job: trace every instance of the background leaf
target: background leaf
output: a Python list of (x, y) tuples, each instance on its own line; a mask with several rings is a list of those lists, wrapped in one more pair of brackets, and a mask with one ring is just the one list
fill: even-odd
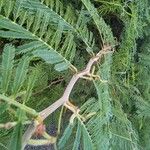
[(10, 143), (9, 150), (21, 150), (21, 149), (22, 143), (21, 145), (22, 141), (22, 128), (23, 130), (22, 124), (23, 123), (19, 122), (18, 123), (15, 127), (13, 131)]
[(1, 87), (2, 93), (6, 93), (9, 85), (10, 79), (11, 81), (11, 76), (14, 62), (15, 52), (15, 48), (13, 46), (9, 45), (5, 45), (4, 50), (2, 56), (2, 78)]

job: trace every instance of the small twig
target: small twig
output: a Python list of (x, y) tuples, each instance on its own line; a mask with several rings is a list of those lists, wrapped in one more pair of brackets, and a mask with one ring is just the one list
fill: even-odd
[(62, 117), (64, 109), (64, 106), (62, 106), (59, 117), (57, 130), (57, 134), (59, 134), (61, 129), (61, 125)]

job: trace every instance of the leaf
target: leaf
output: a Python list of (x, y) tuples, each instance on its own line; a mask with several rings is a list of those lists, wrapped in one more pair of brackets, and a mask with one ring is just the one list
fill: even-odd
[(2, 56), (2, 78), (1, 87), (2, 93), (6, 93), (8, 88), (9, 83), (11, 78), (12, 70), (14, 61), (15, 53), (15, 48), (13, 46), (9, 45), (5, 45), (4, 50)]
[(18, 122), (18, 123), (15, 127), (13, 132), (12, 135), (9, 147), (9, 150), (21, 150), (22, 144), (22, 132), (23, 128), (22, 123)]
[[(69, 17), (69, 13), (70, 12), (66, 13), (66, 16), (68, 16), (68, 18), (64, 19), (66, 18), (62, 18), (62, 16), (58, 13), (60, 12), (55, 10), (60, 10), (61, 12), (62, 6), (62, 5), (58, 0), (54, 1), (52, 0), (48, 2), (49, 1), (45, 2), (50, 4), (44, 5), (46, 4), (43, 4), (39, 1), (27, 0), (29, 1), (24, 1), (23, 6), (25, 8), (29, 9), (31, 11), (35, 11), (33, 12), (38, 11), (38, 12), (40, 11), (44, 11), (47, 15), (48, 13), (50, 23), (52, 24), (53, 22), (53, 25), (58, 26), (56, 25), (60, 22), (64, 29), (66, 30), (70, 30), (74, 27), (71, 24), (71, 23), (74, 18), (72, 17), (71, 16), (71, 12), (70, 15)], [(57, 8), (55, 9), (50, 9), (53, 8), (53, 6)], [(52, 5), (53, 2), (54, 4), (51, 8), (50, 5)], [(55, 5), (57, 6), (54, 6)]]
[(19, 26), (15, 23), (11, 23), (13, 22), (11, 21), (8, 19), (7, 19), (4, 17), (0, 15), (0, 26), (1, 28), (9, 30), (19, 32), (17, 33), (22, 33), (22, 34), (27, 32), (23, 27)]
[(10, 106), (6, 103), (5, 102), (3, 103), (0, 102), (0, 114), (4, 113), (9, 107)]
[[(64, 12), (65, 9), (61, 2), (58, 0), (55, 3), (55, 0), (47, 1), (44, 2), (46, 3), (41, 3), (40, 1), (35, 1), (31, 0), (27, 1), (24, 1), (23, 7), (29, 9), (31, 10), (29, 11), (38, 12), (43, 11), (45, 16), (46, 13), (49, 19), (49, 23), (52, 24), (58, 29), (58, 26), (61, 26), (62, 30), (67, 31), (70, 33), (73, 33), (76, 38), (76, 36), (81, 40), (82, 40), (87, 47), (87, 51), (90, 52), (93, 50), (94, 42), (95, 44), (92, 33), (88, 30), (87, 25), (86, 27), (87, 18), (84, 14), (84, 10), (83, 13), (81, 9), (80, 14), (78, 17), (77, 22), (75, 22), (76, 20), (75, 15), (76, 15), (74, 10), (73, 12), (73, 8), (69, 5), (67, 7), (65, 13)], [(57, 11), (58, 10), (60, 11)]]
[(83, 123), (81, 124), (80, 122), (82, 130), (82, 134), (83, 144), (84, 150), (94, 150), (94, 146), (90, 135), (86, 127)]
[(55, 69), (58, 71), (62, 71), (68, 69), (70, 67), (70, 63), (68, 62), (63, 62), (63, 61), (62, 57), (55, 52), (51, 50), (37, 50), (33, 52), (33, 55), (36, 57), (42, 58), (45, 62), (49, 64), (52, 64), (59, 63), (55, 65)]
[(39, 57), (43, 59), (45, 62), (46, 60), (46, 63), (52, 64), (57, 63), (63, 61), (62, 57), (56, 54), (54, 51), (50, 50), (36, 50), (38, 51), (34, 51), (33, 54), (35, 57)]
[(19, 54), (23, 54), (29, 52), (38, 48), (41, 46), (43, 46), (43, 44), (39, 41), (32, 41), (34, 42), (30, 42), (25, 44), (18, 47), (17, 46), (16, 53)]
[(24, 102), (27, 102), (30, 98), (32, 94), (32, 91), (34, 87), (35, 83), (37, 79), (38, 70), (34, 69), (31, 73), (31, 74), (28, 79), (28, 81), (27, 90), (24, 98)]
[(68, 69), (69, 68), (69, 64), (65, 62), (61, 62), (63, 63), (56, 64), (54, 68), (55, 70), (60, 72)]
[(28, 69), (29, 64), (30, 60), (30, 58), (28, 57), (23, 57), (19, 63), (17, 68), (16, 71), (16, 72), (13, 84), (12, 93), (15, 97), (16, 95), (19, 91), (22, 86), (22, 85), (25, 80)]
[(37, 39), (34, 35), (21, 26), (14, 22), (8, 19), (7, 19), (1, 15), (0, 16), (0, 28), (4, 29), (2, 30), (0, 30), (0, 37), (6, 38), (10, 38), (23, 39)]
[(61, 138), (58, 143), (58, 145), (59, 149), (63, 148), (71, 135), (73, 129), (75, 125), (76, 124), (69, 124), (65, 130), (62, 137)]
[(83, 4), (84, 4), (87, 9), (89, 13), (93, 19), (96, 25), (102, 39), (104, 43), (102, 44), (107, 43), (114, 45), (115, 42), (114, 39), (111, 29), (105, 22), (103, 18), (99, 16), (97, 10), (94, 6), (90, 1), (91, 0), (81, 0)]
[(23, 34), (18, 32), (10, 31), (2, 31), (1, 29), (0, 33), (0, 37), (7, 38), (20, 39), (37, 39), (35, 38), (34, 37), (27, 34)]
[(77, 132), (76, 130), (76, 135), (74, 143), (73, 148), (72, 150), (78, 150), (79, 148), (81, 137), (81, 125), (79, 121), (78, 120)]

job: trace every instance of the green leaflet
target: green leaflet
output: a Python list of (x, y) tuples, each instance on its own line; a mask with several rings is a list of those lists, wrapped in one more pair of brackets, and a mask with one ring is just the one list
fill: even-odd
[[(97, 91), (98, 98), (99, 112), (99, 117), (97, 116), (98, 117), (94, 119), (94, 118), (90, 120), (87, 125), (89, 130), (92, 131), (92, 130), (95, 131), (91, 133), (93, 138), (94, 136), (96, 141), (94, 142), (97, 149), (108, 150), (110, 146), (111, 136), (109, 127), (110, 121), (113, 115), (112, 112), (111, 98), (110, 96), (109, 89), (110, 75), (112, 60), (112, 53), (109, 54), (105, 55), (104, 59), (104, 63), (100, 66), (98, 71), (98, 75), (100, 75), (101, 79), (104, 80), (103, 82), (99, 80), (94, 82), (95, 87)], [(95, 126), (93, 125), (94, 123), (95, 125)], [(99, 134), (96, 133), (99, 132)]]
[(105, 22), (102, 17), (99, 16), (97, 10), (94, 6), (90, 1), (91, 0), (81, 0), (87, 9), (89, 13), (92, 17), (94, 21), (101, 36), (101, 37), (103, 41), (104, 39), (103, 44), (106, 43), (108, 43), (112, 45), (114, 45), (115, 42), (114, 39), (111, 29)]
[(75, 123), (73, 124), (69, 124), (66, 128), (63, 134), (63, 135), (59, 141), (58, 144), (59, 149), (63, 148), (67, 142), (72, 133), (73, 129), (75, 125)]
[(21, 26), (14, 22), (7, 19), (1, 15), (0, 16), (0, 28), (9, 30), (9, 31), (0, 30), (0, 37), (6, 38), (10, 38), (23, 39), (36, 39), (36, 37), (31, 33), (25, 29)]
[(16, 117), (18, 118), (18, 122), (16, 126), (14, 128), (11, 139), (9, 146), (9, 150), (22, 150), (22, 142), (23, 130), (23, 126), (22, 122), (26, 120), (26, 113), (24, 111), (19, 108), (18, 108), (16, 112)]
[(82, 135), (83, 143), (84, 150), (94, 150), (94, 147), (93, 142), (89, 133), (85, 125), (83, 124), (81, 124), (82, 131)]
[[(32, 11), (38, 11), (36, 10), (40, 11), (41, 10), (48, 14), (49, 18), (49, 21), (55, 25), (57, 26), (58, 22), (63, 26), (64, 30), (72, 30), (73, 26), (71, 24), (73, 18), (69, 17), (69, 11), (68, 14), (65, 15), (68, 16), (68, 19), (66, 16), (66, 19), (63, 19), (61, 15), (62, 13), (60, 12), (65, 10), (62, 10), (62, 8), (61, 3), (57, 0), (56, 0), (56, 3), (55, 2), (55, 1), (52, 0), (48, 2), (46, 2), (47, 5), (41, 3), (41, 1), (39, 0), (33, 1), (35, 0), (30, 0), (28, 1), (24, 1), (23, 5), (21, 5), (25, 8), (31, 9), (29, 10)], [(51, 5), (56, 4), (56, 10), (54, 9), (50, 9), (54, 7)], [(58, 10), (59, 10), (60, 11), (56, 11)], [(48, 6), (50, 7), (47, 7)]]
[(80, 145), (81, 137), (81, 132), (82, 128), (80, 122), (78, 120), (77, 132), (76, 130), (76, 135), (74, 143), (73, 148), (72, 150), (78, 150)]
[(17, 47), (16, 52), (18, 54), (22, 54), (30, 52), (37, 49), (38, 48), (42, 46), (44, 46), (42, 45), (44, 44), (39, 41), (32, 41), (34, 42), (30, 42), (23, 45)]
[(45, 61), (47, 62), (45, 63), (53, 64), (58, 63), (60, 64), (56, 64), (55, 69), (59, 71), (61, 71), (69, 68), (70, 64), (69, 64), (66, 62), (61, 62), (63, 61), (62, 57), (53, 51), (47, 50), (36, 50), (38, 51), (34, 51), (33, 54), (35, 57), (39, 57), (43, 59)]
[(14, 22), (12, 22), (8, 19), (1, 15), (0, 16), (0, 26), (1, 28), (10, 30), (15, 32), (22, 33), (23, 34), (27, 32), (24, 28), (18, 25)]
[(21, 145), (22, 141), (22, 135), (23, 127), (21, 122), (18, 122), (18, 123), (15, 127), (13, 132), (12, 135), (9, 147), (9, 150), (21, 150), (22, 144)]
[(11, 77), (13, 66), (15, 54), (15, 48), (13, 46), (9, 45), (5, 45), (4, 50), (2, 56), (2, 76), (1, 87), (2, 93), (6, 93), (8, 88), (8, 87)]
[(0, 103), (0, 114), (4, 113), (9, 107), (9, 105), (8, 104), (4, 102), (5, 103)]
[(20, 16), (20, 12), (22, 7), (22, 3), (26, 0), (17, 0), (15, 1), (14, 12), (14, 20), (15, 20)]
[(24, 34), (11, 31), (0, 31), (0, 37), (7, 38), (20, 39), (36, 39), (34, 37), (27, 34)]
[(29, 64), (30, 60), (30, 58), (28, 57), (23, 57), (19, 63), (17, 68), (16, 71), (14, 80), (13, 84), (12, 93), (15, 97), (16, 95), (19, 91), (21, 89), (22, 85), (25, 80), (28, 69)]
[(69, 68), (69, 64), (65, 62), (61, 62), (63, 63), (56, 64), (54, 68), (56, 68), (54, 69), (60, 72), (68, 69)]
[(36, 50), (38, 51), (34, 51), (33, 54), (35, 57), (39, 57), (43, 59), (45, 61), (47, 62), (45, 63), (49, 63), (52, 64), (57, 63), (63, 61), (62, 57), (58, 55), (54, 52), (51, 50), (52, 51), (48, 50)]
[[(28, 11), (24, 11), (22, 10), (23, 4), (25, 1), (16, 1), (15, 4), (12, 4), (12, 8), (13, 6), (14, 8), (11, 13), (15, 14), (14, 15), (13, 17), (8, 18), (5, 16), (7, 15), (2, 13), (0, 16), (0, 37), (6, 38), (21, 39), (28, 39), (33, 40), (39, 44), (33, 43), (35, 44), (34, 46), (32, 42), (30, 45), (25, 45), (21, 47), (21, 53), (30, 52), (28, 51), (37, 49), (41, 48), (53, 50), (58, 55), (60, 55), (57, 57), (62, 57), (63, 60), (71, 65), (71, 63), (69, 59), (71, 55), (71, 60), (73, 59), (74, 55), (74, 48), (72, 54), (70, 51), (73, 47), (69, 47), (67, 55), (64, 53), (63, 55), (59, 49), (60, 43), (62, 36), (62, 34), (59, 29), (58, 32), (54, 33), (53, 28), (51, 29), (49, 25), (50, 15), (42, 10), (35, 12), (35, 14), (31, 15)], [(56, 25), (60, 25), (61, 30), (63, 31), (63, 27), (60, 22), (59, 20)], [(1, 2), (1, 8), (5, 7), (5, 2), (4, 4), (2, 0)], [(71, 42), (74, 43), (73, 39)]]
[(38, 74), (38, 70), (34, 69), (31, 73), (31, 74), (28, 78), (28, 82), (27, 89), (26, 93), (24, 97), (24, 103), (28, 101), (30, 98), (32, 94), (32, 91), (34, 87), (35, 83), (37, 79)]

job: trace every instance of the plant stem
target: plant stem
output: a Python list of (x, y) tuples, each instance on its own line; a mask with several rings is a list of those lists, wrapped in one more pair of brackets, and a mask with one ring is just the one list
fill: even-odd
[[(17, 125), (18, 122), (8, 122), (4, 124), (0, 124), (0, 128), (10, 129), (11, 128)], [(25, 124), (28, 125), (26, 124), (31, 124), (31, 121), (26, 121), (22, 123)]]
[(62, 106), (61, 111), (59, 116), (58, 127), (57, 134), (60, 134), (61, 126), (62, 117), (64, 108), (64, 106)]
[(37, 117), (39, 115), (38, 112), (37, 112), (33, 109), (29, 107), (27, 107), (27, 106), (20, 103), (16, 101), (15, 100), (5, 96), (5, 95), (0, 94), (0, 99), (6, 102), (11, 105), (13, 105), (21, 109), (22, 110), (23, 110), (34, 117)]

